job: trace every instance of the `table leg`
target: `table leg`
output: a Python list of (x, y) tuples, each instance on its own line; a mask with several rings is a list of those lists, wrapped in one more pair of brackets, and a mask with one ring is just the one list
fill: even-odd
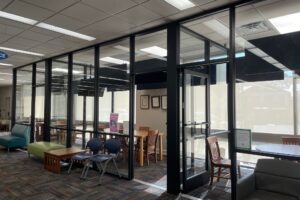
[(144, 155), (143, 146), (143, 137), (139, 137), (139, 139), (138, 137), (140, 145), (139, 154), (139, 158), (140, 166), (143, 166), (144, 161), (144, 157), (143, 153)]
[(159, 137), (159, 153), (160, 157), (159, 155), (159, 160), (162, 161), (163, 159), (163, 142), (162, 141), (163, 139), (161, 134)]

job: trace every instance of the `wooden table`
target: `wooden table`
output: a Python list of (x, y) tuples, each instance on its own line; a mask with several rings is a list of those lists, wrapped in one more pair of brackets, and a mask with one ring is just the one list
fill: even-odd
[[(138, 142), (140, 146), (139, 147), (139, 164), (140, 166), (144, 166), (144, 142), (143, 144), (144, 139), (148, 136), (148, 131), (139, 130), (135, 130), (134, 132), (134, 136), (136, 139), (140, 141)], [(158, 160), (162, 161), (163, 159), (163, 137), (164, 133), (160, 132), (159, 131), (159, 136), (158, 140), (159, 146), (159, 155)], [(106, 129), (104, 129), (105, 134), (115, 136), (122, 136), (129, 137), (129, 135), (127, 134), (118, 133), (114, 132), (110, 132), (110, 129), (108, 128)]]
[(262, 152), (278, 154), (286, 155), (291, 156), (295, 156), (299, 157), (300, 155), (300, 147), (299, 145), (295, 145), (279, 144), (261, 144), (263, 145), (258, 145), (255, 147), (257, 151)]
[(68, 159), (75, 155), (76, 154), (83, 152), (84, 152), (84, 150), (77, 148), (71, 147), (73, 148), (68, 148), (53, 150), (49, 151), (44, 153), (44, 168), (52, 172), (56, 173), (60, 173), (61, 169), (60, 161), (65, 160), (63, 159)]

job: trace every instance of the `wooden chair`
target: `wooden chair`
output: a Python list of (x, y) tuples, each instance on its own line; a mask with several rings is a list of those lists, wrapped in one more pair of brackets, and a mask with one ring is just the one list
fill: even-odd
[(155, 163), (157, 163), (157, 138), (158, 140), (159, 131), (157, 130), (150, 130), (147, 137), (146, 141), (146, 145), (144, 153), (145, 157), (146, 156), (148, 167), (149, 165), (149, 159), (150, 155), (154, 155), (155, 157)]
[(282, 138), (282, 143), (288, 145), (300, 145), (300, 137), (292, 136), (285, 136), (283, 137)]
[[(230, 171), (231, 165), (231, 160), (222, 158), (220, 152), (220, 150), (217, 138), (216, 136), (211, 136), (207, 138), (208, 149), (210, 162), (211, 165), (210, 170), (210, 186), (212, 185), (214, 176), (215, 177), (217, 177), (217, 181), (219, 182), (220, 178), (225, 178), (225, 176), (221, 176), (222, 168), (225, 169), (229, 169)], [(237, 162), (238, 168), (238, 174), (240, 178), (241, 176), (240, 166)], [(217, 175), (215, 175), (215, 168), (219, 169), (218, 170)]]

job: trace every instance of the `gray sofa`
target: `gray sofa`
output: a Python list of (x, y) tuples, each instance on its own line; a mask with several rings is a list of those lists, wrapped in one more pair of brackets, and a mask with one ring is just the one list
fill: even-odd
[(260, 159), (257, 164), (254, 173), (239, 180), (237, 186), (237, 200), (300, 200), (300, 164), (293, 162), (285, 160), (267, 159)]

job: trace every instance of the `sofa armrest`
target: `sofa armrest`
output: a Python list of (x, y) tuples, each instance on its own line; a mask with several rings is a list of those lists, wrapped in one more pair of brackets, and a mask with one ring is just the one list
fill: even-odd
[(237, 200), (242, 200), (251, 195), (251, 193), (253, 193), (255, 189), (255, 177), (254, 173), (253, 173), (248, 176), (244, 177), (237, 182)]

